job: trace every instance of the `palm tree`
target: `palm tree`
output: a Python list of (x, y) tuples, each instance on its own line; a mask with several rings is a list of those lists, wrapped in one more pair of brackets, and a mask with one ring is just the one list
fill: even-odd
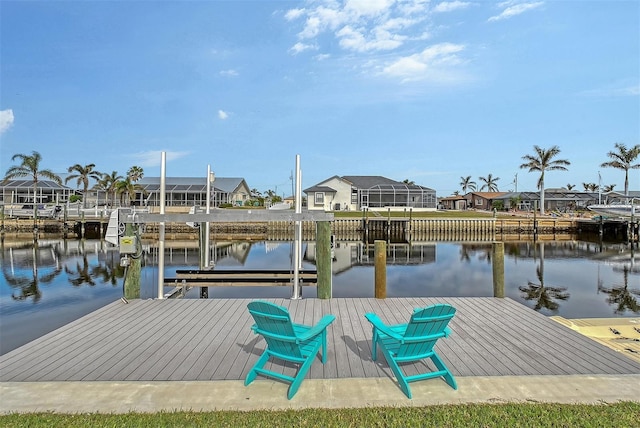
[(594, 183), (582, 183), (585, 192), (586, 191), (590, 191), (594, 192), (598, 190), (599, 188), (598, 184)]
[(605, 193), (612, 192), (616, 185), (617, 184), (611, 184), (609, 185), (605, 185), (603, 188), (603, 190)]
[(89, 179), (99, 180), (103, 174), (94, 170), (95, 164), (91, 163), (83, 166), (79, 164), (76, 164), (68, 168), (68, 173), (75, 173), (68, 176), (65, 180), (65, 184), (69, 181), (73, 179), (77, 179), (77, 187), (82, 183), (83, 187), (83, 207), (86, 208), (89, 183)]
[(118, 182), (124, 178), (122, 176), (118, 175), (117, 171), (112, 171), (112, 173), (110, 174), (103, 173), (101, 177), (98, 181), (94, 187), (94, 189), (103, 190), (106, 194), (106, 205), (109, 205), (109, 195), (113, 196), (113, 202), (115, 202), (115, 195)]
[(118, 181), (115, 187), (116, 194), (120, 195), (121, 199), (120, 200), (122, 204), (122, 196), (126, 194), (130, 205), (135, 201), (136, 195), (138, 191), (144, 192), (144, 188), (140, 185), (133, 182), (129, 176), (123, 180)]
[(48, 169), (40, 169), (41, 154), (33, 150), (32, 155), (20, 154), (16, 154), (12, 156), (11, 160), (20, 159), (22, 164), (13, 166), (8, 169), (3, 180), (3, 182), (16, 178), (29, 177), (33, 180), (34, 192), (33, 198), (34, 206), (34, 225), (37, 218), (37, 203), (36, 198), (38, 186), (38, 180), (40, 176), (56, 183), (62, 186), (62, 181), (60, 177)]
[(415, 182), (411, 180), (407, 179), (403, 180), (403, 183), (409, 185), (415, 185)]
[(558, 146), (553, 146), (547, 150), (543, 149), (536, 145), (534, 145), (535, 155), (526, 155), (521, 158), (527, 162), (521, 164), (520, 168), (526, 169), (530, 172), (536, 171), (540, 172), (540, 177), (537, 184), (540, 191), (540, 214), (544, 216), (544, 183), (545, 171), (560, 170), (566, 171), (568, 169), (564, 165), (570, 165), (569, 161), (562, 159), (552, 159), (560, 153)]
[(471, 180), (471, 176), (466, 176), (468, 177), (460, 177), (461, 180), (460, 185), (462, 189), (462, 192), (466, 194), (468, 190), (473, 191), (477, 190), (476, 189), (476, 182)]
[(567, 184), (566, 186), (567, 190), (571, 190), (576, 186), (572, 184), (571, 184)]
[(629, 169), (640, 169), (640, 163), (632, 164), (640, 155), (640, 144), (628, 149), (623, 143), (616, 143), (615, 146), (618, 151), (617, 152), (611, 151), (606, 155), (613, 160), (601, 164), (601, 167), (611, 167), (624, 170), (625, 172), (625, 179), (624, 186), (625, 196), (628, 196), (628, 173)]
[(498, 192), (498, 188), (497, 181), (501, 178), (497, 177), (493, 177), (491, 173), (486, 177), (479, 177), (479, 180), (483, 182), (484, 184), (480, 187), (480, 191), (483, 191), (485, 189), (490, 192)]
[(144, 177), (144, 172), (142, 168), (138, 166), (133, 166), (128, 170), (127, 175), (128, 179), (129, 178), (131, 182), (135, 183)]

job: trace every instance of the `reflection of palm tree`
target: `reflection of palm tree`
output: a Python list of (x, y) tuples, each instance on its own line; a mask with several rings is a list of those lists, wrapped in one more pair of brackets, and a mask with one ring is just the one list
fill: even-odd
[(90, 275), (95, 278), (102, 278), (102, 280), (105, 284), (109, 283), (114, 286), (118, 284), (118, 279), (124, 277), (124, 268), (120, 266), (119, 259), (118, 261), (114, 261), (112, 252), (111, 256), (111, 260), (107, 263), (106, 261), (104, 265), (100, 264), (94, 267), (90, 271)]
[(540, 243), (540, 262), (536, 269), (536, 273), (539, 283), (537, 284), (529, 281), (527, 286), (520, 286), (519, 290), (525, 294), (524, 299), (528, 301), (534, 300), (536, 303), (534, 307), (535, 310), (539, 310), (543, 308), (553, 311), (555, 311), (560, 307), (556, 300), (567, 300), (570, 295), (566, 290), (566, 287), (552, 287), (544, 285), (544, 243)]
[[(86, 283), (92, 286), (96, 285), (93, 277), (90, 271), (89, 263), (86, 255), (83, 254), (82, 265), (78, 262), (76, 264), (76, 270), (74, 271), (65, 266), (65, 271), (69, 276), (69, 282), (74, 286), (80, 286)], [(70, 276), (74, 275), (75, 277)]]
[(486, 261), (491, 264), (492, 256), (492, 249), (487, 247), (483, 245), (469, 244), (462, 244), (460, 252), (460, 257), (461, 261), (465, 261), (469, 262), (471, 255), (477, 255), (477, 259), (480, 261)]
[(598, 286), (598, 290), (608, 294), (607, 303), (617, 305), (615, 312), (617, 314), (624, 314), (627, 309), (635, 313), (640, 313), (640, 305), (637, 299), (632, 295), (640, 296), (640, 290), (630, 289), (628, 287), (628, 280), (630, 269), (626, 264), (623, 268), (623, 285), (615, 286), (611, 288), (605, 288), (599, 282)]
[(462, 244), (460, 248), (460, 260), (468, 263), (469, 261), (470, 263), (470, 251), (469, 247), (463, 244)]
[(62, 270), (58, 264), (54, 270), (44, 275), (40, 276), (38, 269), (39, 264), (38, 247), (36, 242), (33, 248), (33, 263), (31, 276), (14, 276), (5, 269), (6, 264), (3, 263), (2, 272), (6, 282), (9, 286), (15, 289), (20, 289), (18, 294), (12, 293), (12, 299), (21, 301), (33, 298), (33, 303), (37, 303), (40, 299), (42, 295), (40, 288), (40, 284), (47, 284), (52, 282), (54, 278), (60, 274)]

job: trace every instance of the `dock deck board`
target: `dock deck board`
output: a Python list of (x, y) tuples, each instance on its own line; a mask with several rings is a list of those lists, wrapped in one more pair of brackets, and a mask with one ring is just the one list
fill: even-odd
[[(134, 300), (126, 304), (119, 300), (0, 357), (0, 382), (51, 381), (106, 381), (215, 380), (243, 379), (264, 348), (265, 341), (251, 332), (252, 319), (245, 307), (252, 299), (170, 299), (166, 300)], [(377, 361), (371, 359), (371, 327), (364, 317), (365, 312), (375, 312), (387, 323), (406, 323), (413, 308), (438, 303), (450, 303), (458, 310), (450, 325), (453, 335), (437, 342), (436, 349), (455, 376), (565, 375), (580, 374), (640, 374), (640, 364), (609, 348), (508, 298), (340, 298), (327, 300), (313, 299), (268, 299), (289, 309), (294, 322), (314, 324), (326, 313), (337, 316), (328, 333), (328, 362), (323, 366), (319, 361), (313, 364), (307, 377), (318, 379), (390, 377), (391, 373), (381, 353)], [(295, 372), (292, 365), (275, 361), (268, 363), (271, 369), (287, 374)], [(407, 375), (417, 372), (419, 365), (407, 365)]]

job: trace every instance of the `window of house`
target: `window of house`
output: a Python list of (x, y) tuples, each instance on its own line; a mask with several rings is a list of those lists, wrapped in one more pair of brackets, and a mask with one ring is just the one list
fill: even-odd
[(355, 204), (354, 205), (358, 203), (358, 195), (357, 190), (352, 190), (351, 197), (351, 204)]
[(482, 200), (480, 199), (476, 199), (476, 205), (482, 205)]
[(316, 192), (315, 195), (315, 204), (324, 204), (324, 193), (322, 192)]

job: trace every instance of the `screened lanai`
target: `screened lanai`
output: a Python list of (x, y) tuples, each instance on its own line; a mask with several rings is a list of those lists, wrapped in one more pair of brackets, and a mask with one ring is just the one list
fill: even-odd
[[(205, 205), (207, 197), (207, 187), (206, 178), (194, 177), (167, 177), (165, 183), (166, 206), (184, 206)], [(240, 205), (250, 197), (248, 187), (242, 178), (234, 178), (218, 177), (211, 184), (211, 206), (218, 206), (225, 204)], [(143, 191), (137, 191), (136, 204), (152, 206), (160, 206), (160, 177), (145, 177), (137, 183)]]
[(415, 208), (430, 208), (435, 209), (437, 205), (436, 191), (429, 188), (417, 185), (411, 185), (403, 183), (390, 184), (379, 184), (366, 189), (359, 189), (358, 194), (361, 207), (377, 208), (392, 207), (396, 208), (400, 207)]
[(10, 180), (2, 182), (0, 195), (1, 201), (4, 205), (15, 205), (27, 203), (37, 203), (41, 204), (66, 202), (70, 196), (76, 192), (72, 189), (48, 180), (39, 180), (34, 198), (34, 181), (22, 179), (20, 180)]

